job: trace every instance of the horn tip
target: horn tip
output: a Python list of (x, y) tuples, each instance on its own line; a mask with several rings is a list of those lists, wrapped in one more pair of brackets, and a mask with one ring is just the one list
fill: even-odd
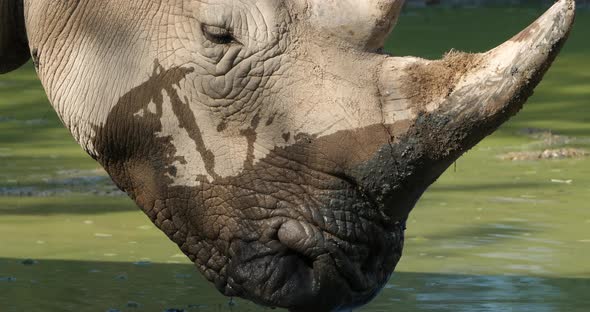
[(575, 0), (559, 0), (553, 5), (553, 9), (557, 12), (554, 13), (562, 17), (566, 23), (564, 24), (569, 24), (570, 28), (573, 23), (573, 22), (575, 15), (575, 9), (576, 7)]

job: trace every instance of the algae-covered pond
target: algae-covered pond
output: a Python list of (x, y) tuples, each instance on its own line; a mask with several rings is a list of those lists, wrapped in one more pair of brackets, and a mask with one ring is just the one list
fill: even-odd
[[(590, 131), (590, 12), (581, 11), (568, 45), (523, 111), (495, 134), (460, 159), (425, 195), (412, 214), (408, 224), (405, 254), (390, 282), (378, 297), (361, 311), (588, 311), (590, 302), (590, 185)], [(130, 200), (115, 189), (103, 171), (74, 143), (49, 106), (30, 64), (19, 71), (0, 77), (0, 311), (183, 311), (257, 311), (265, 309), (239, 299), (231, 300), (220, 295), (200, 275), (172, 243), (152, 225)], [(436, 58), (451, 48), (474, 52), (488, 49), (519, 31), (542, 12), (537, 9), (427, 9), (408, 12), (401, 20), (387, 47), (394, 54)]]

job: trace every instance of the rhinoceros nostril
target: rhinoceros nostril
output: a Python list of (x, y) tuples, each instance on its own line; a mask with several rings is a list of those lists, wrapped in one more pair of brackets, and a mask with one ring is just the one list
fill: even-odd
[(323, 233), (316, 227), (306, 222), (302, 222), (294, 220), (289, 220), (281, 225), (277, 234), (279, 240), (283, 245), (299, 254), (304, 255), (301, 257), (313, 262), (313, 260), (325, 252), (325, 239)]

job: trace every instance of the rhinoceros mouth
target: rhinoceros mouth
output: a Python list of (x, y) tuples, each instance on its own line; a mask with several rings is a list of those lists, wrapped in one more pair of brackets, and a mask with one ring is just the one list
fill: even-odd
[[(328, 311), (359, 306), (371, 300), (380, 290), (388, 280), (401, 255), (404, 227), (400, 222), (390, 229), (379, 229), (380, 235), (372, 235), (372, 242), (354, 242), (352, 237), (340, 238), (320, 225), (298, 219), (288, 218), (277, 218), (273, 223), (278, 225), (275, 239), (263, 244), (259, 242), (248, 243), (240, 242), (233, 248), (235, 253), (227, 268), (227, 279), (222, 291), (227, 295), (244, 297), (262, 304), (287, 308), (294, 311), (309, 309)], [(370, 226), (366, 220), (364, 227)]]

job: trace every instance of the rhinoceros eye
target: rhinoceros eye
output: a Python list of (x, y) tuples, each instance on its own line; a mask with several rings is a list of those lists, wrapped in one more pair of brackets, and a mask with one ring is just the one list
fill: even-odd
[(221, 27), (202, 24), (202, 29), (204, 36), (210, 41), (217, 44), (223, 44), (223, 45), (231, 43), (235, 41), (234, 37), (230, 30)]

